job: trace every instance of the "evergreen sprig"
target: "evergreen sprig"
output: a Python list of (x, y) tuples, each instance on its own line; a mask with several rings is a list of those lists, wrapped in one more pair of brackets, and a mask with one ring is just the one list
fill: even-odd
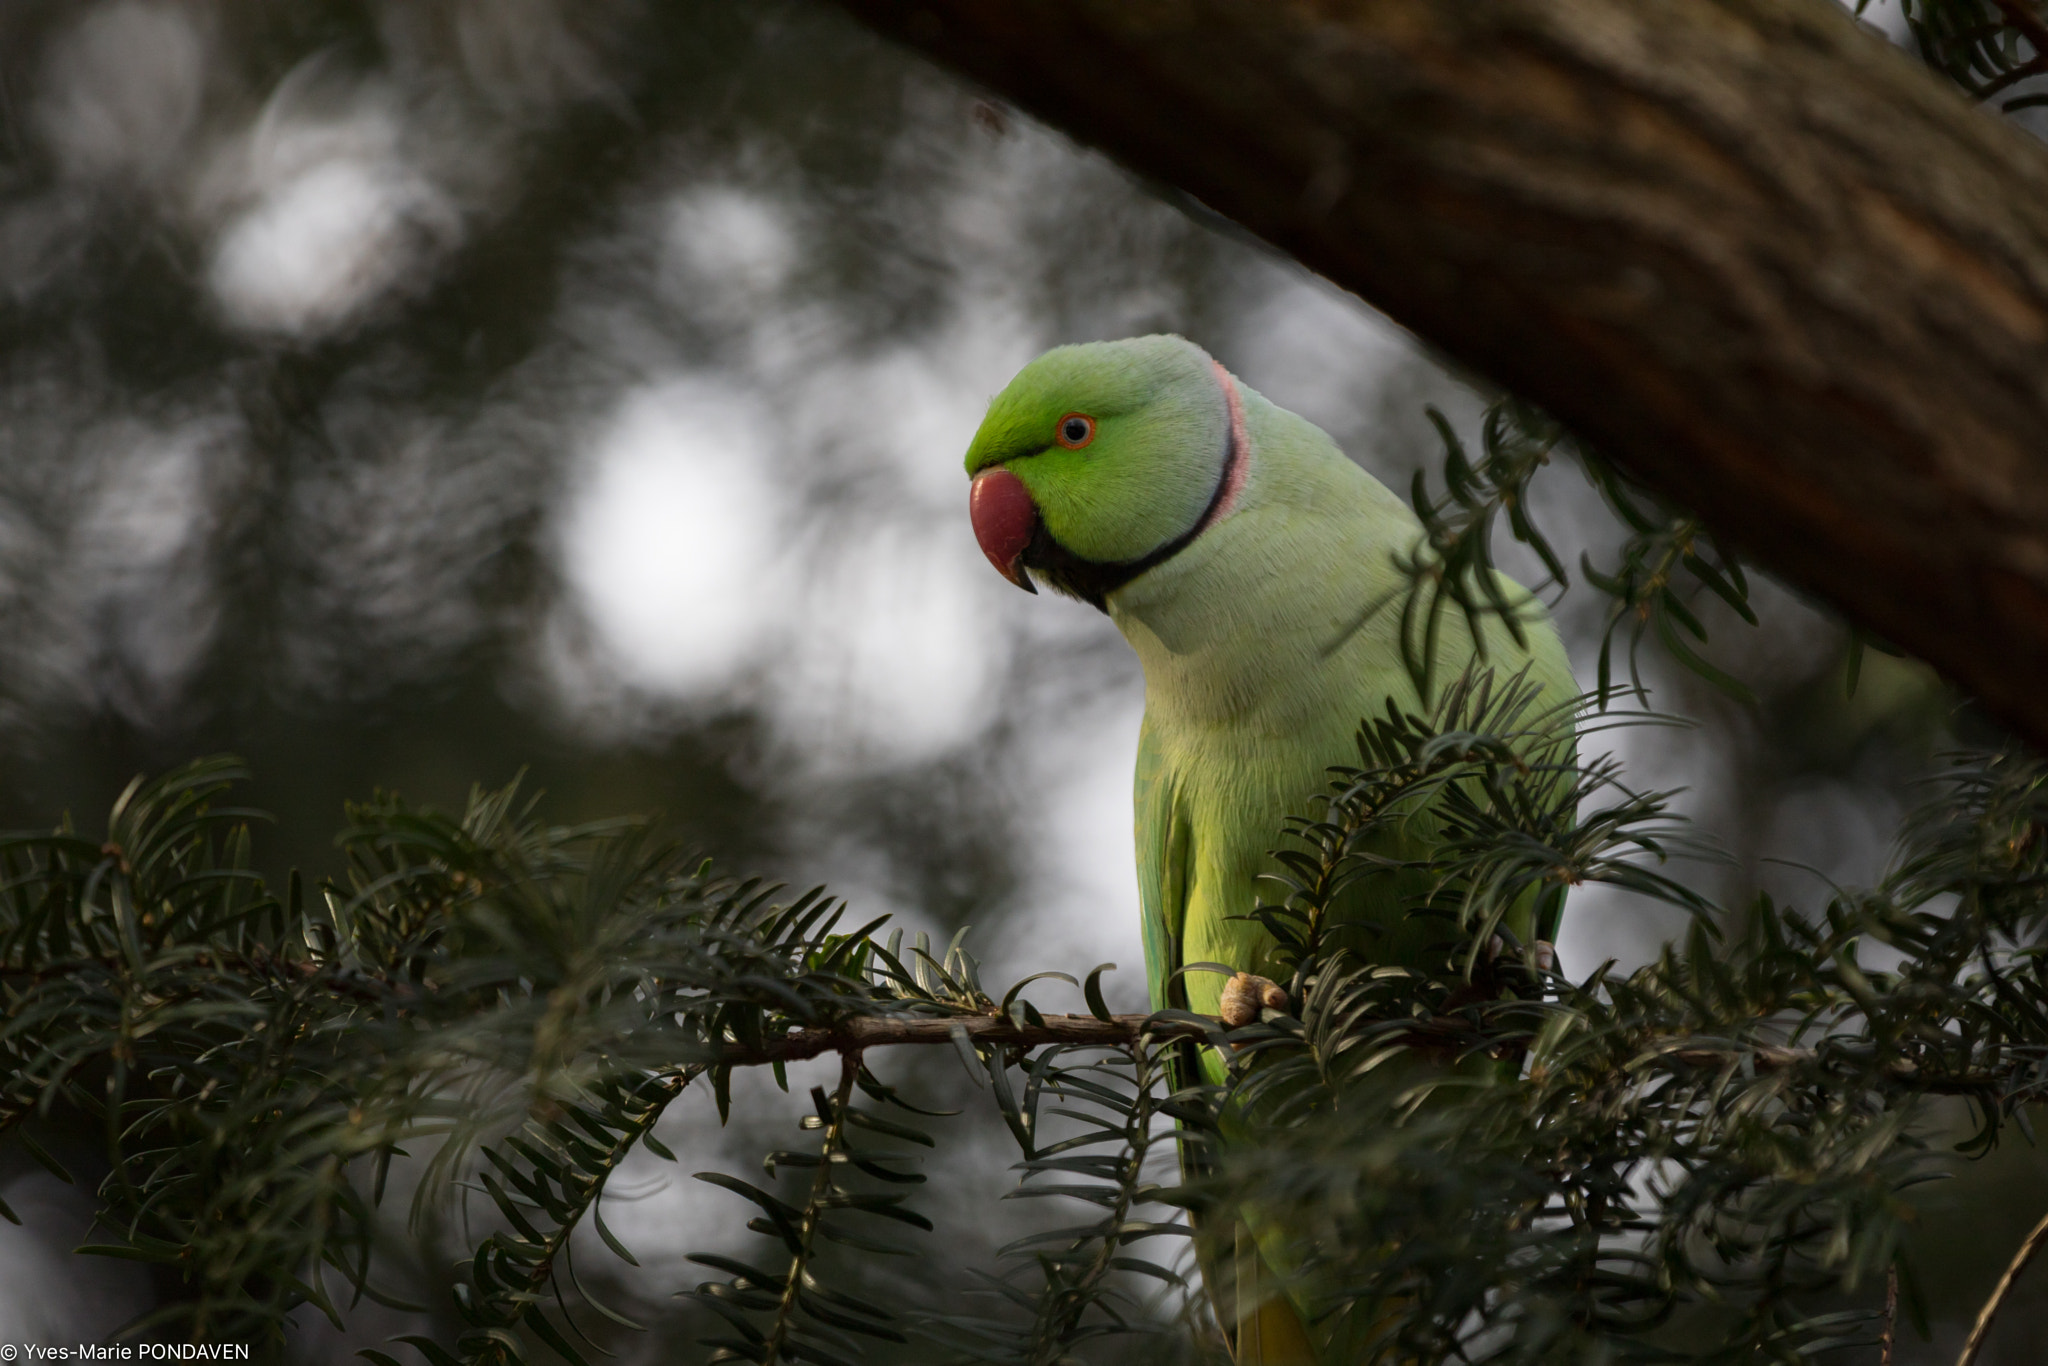
[(1403, 661), (1422, 697), (1431, 697), (1441, 624), (1453, 605), (1463, 616), (1483, 660), (1488, 648), (1484, 619), (1498, 616), (1518, 645), (1527, 643), (1522, 621), (1532, 608), (1516, 601), (1523, 594), (1496, 571), (1491, 553), (1495, 523), (1504, 518), (1514, 538), (1530, 547), (1548, 569), (1549, 579), (1536, 590), (1569, 582), (1563, 563), (1528, 513), (1528, 487), (1566, 437), (1563, 428), (1534, 408), (1510, 398), (1489, 406), (1481, 422), (1481, 455), (1474, 461), (1444, 413), (1432, 406), (1425, 411), (1443, 444), (1444, 495), (1430, 494), (1426, 471), (1418, 469), (1411, 480), (1411, 504), (1424, 529), (1420, 542), (1395, 557), (1411, 585), (1402, 607), (1399, 638)]
[[(1019, 984), (999, 997), (983, 989), (972, 954), (855, 926), (822, 891), (782, 900), (765, 883), (721, 879), (638, 821), (554, 828), (514, 789), (477, 795), (459, 819), (382, 798), (351, 810), (344, 878), (275, 895), (250, 869), (249, 814), (225, 801), (239, 769), (215, 760), (130, 788), (99, 837), (69, 829), (0, 840), (1, 1136), (62, 1171), (48, 1138), (90, 1121), (104, 1166), (95, 1252), (150, 1261), (182, 1287), (133, 1331), (203, 1338), (272, 1335), (302, 1311), (345, 1322), (361, 1296), (397, 1303), (377, 1221), (390, 1167), (407, 1164), (420, 1216), (466, 1200), (483, 1223), (458, 1249), (453, 1335), (402, 1338), (433, 1366), (589, 1356), (629, 1315), (590, 1294), (574, 1263), (582, 1231), (632, 1262), (603, 1215), (608, 1181), (634, 1150), (670, 1157), (654, 1126), (678, 1095), (740, 1069), (836, 1050), (841, 1080), (810, 1098), (814, 1145), (771, 1154), (768, 1185), (709, 1175), (750, 1203), (773, 1257), (698, 1258), (724, 1275), (689, 1296), (722, 1319), (725, 1360), (838, 1362), (890, 1356), (1005, 1363), (1199, 1356), (1216, 1337), (1184, 1260), (1148, 1249), (1207, 1221), (1256, 1220), (1299, 1302), (1338, 1354), (1487, 1362), (1791, 1360), (1875, 1333), (1870, 1287), (1891, 1271), (1914, 1283), (1899, 1240), (1913, 1185), (1941, 1172), (1926, 1101), (1961, 1096), (1977, 1120), (1968, 1151), (1994, 1144), (2048, 1088), (2048, 978), (2038, 944), (2048, 909), (2048, 764), (2017, 753), (1961, 756), (1906, 828), (1893, 870), (1872, 889), (1838, 892), (1814, 914), (1762, 898), (1736, 912), (1701, 897), (1667, 860), (1687, 843), (1662, 794), (1632, 791), (1610, 758), (1584, 756), (1588, 702), (1545, 711), (1526, 679), (1476, 672), (1455, 681), (1427, 714), (1393, 708), (1360, 729), (1358, 764), (1334, 771), (1323, 811), (1289, 830), (1276, 894), (1256, 911), (1290, 956), (1286, 1004), (1235, 1030), (1197, 1016), (1111, 1017), (1097, 970), (1078, 982), (1089, 1016), (1042, 1015)], [(954, 1144), (867, 1064), (893, 1045), (952, 1039), (1023, 1157), (1019, 1195), (1091, 1207), (1005, 1248), (1003, 1268), (973, 1274), (988, 1309), (963, 1313), (844, 1255), (916, 1249), (877, 1229), (927, 1230), (902, 1147)], [(1640, 971), (1563, 976), (1543, 930), (1565, 888), (1598, 882), (1690, 912), (1692, 931)], [(1436, 947), (1408, 967), (1376, 966), (1327, 927), (1333, 904), (1361, 893), (1404, 908)], [(1223, 1074), (1173, 1064), (1193, 1032), (1217, 1051)], [(1875, 940), (1900, 959), (1880, 970), (1861, 949)]]
[(249, 867), (248, 812), (217, 802), (241, 770), (221, 759), (131, 787), (115, 808), (104, 840), (59, 832), (0, 840), (0, 973), (5, 984), (0, 1132), (64, 1170), (30, 1131), (35, 1122), (90, 1117), (102, 1132), (101, 1253), (162, 1265), (185, 1290), (131, 1329), (277, 1340), (287, 1316), (308, 1303), (337, 1323), (355, 1297), (403, 1304), (374, 1282), (372, 1256), (386, 1171), (410, 1141), (433, 1143), (414, 1196), (416, 1219), (458, 1187), (484, 1193), (503, 1223), (465, 1255), (457, 1306), (471, 1329), (457, 1345), (457, 1361), (521, 1360), (525, 1331), (558, 1352), (568, 1341), (540, 1306), (563, 1297), (570, 1233), (586, 1220), (613, 1248), (599, 1206), (606, 1178), (692, 1076), (706, 1075), (723, 1110), (731, 1071), (773, 1038), (888, 1009), (960, 1013), (979, 1002), (895, 985), (916, 980), (862, 930), (840, 932), (843, 907), (817, 891), (780, 904), (767, 883), (724, 880), (637, 821), (551, 828), (511, 789), (477, 793), (459, 821), (383, 797), (352, 810), (342, 841), (350, 872), (309, 898), (297, 878), (276, 898)]
[[(1190, 1290), (1176, 1263), (1140, 1249), (1152, 1239), (1186, 1237), (1191, 1226), (1171, 1208), (1157, 1208), (1171, 1196), (1156, 1156), (1175, 1147), (1166, 1119), (1176, 1112), (1164, 1055), (1177, 1045), (1148, 1032), (1126, 1047), (1110, 1050), (1084, 1045), (1055, 1045), (1024, 1063), (989, 1048), (980, 1055), (995, 1099), (1022, 1151), (1021, 1179), (1007, 1199), (1078, 1200), (1101, 1211), (1095, 1219), (1038, 1230), (1003, 1247), (998, 1256), (1014, 1263), (1005, 1274), (976, 1271), (982, 1293), (996, 1302), (997, 1312), (931, 1314), (933, 1339), (954, 1349), (956, 1361), (999, 1366), (1061, 1366), (1090, 1349), (1113, 1348), (1116, 1361), (1157, 1346), (1160, 1335), (1200, 1315), (1197, 1302), (1185, 1299), (1180, 1315), (1164, 1315), (1139, 1292), (1148, 1282), (1155, 1294)], [(1078, 1132), (1043, 1143), (1046, 1098), (1060, 1102), (1053, 1115)], [(1013, 1066), (1022, 1072), (1021, 1096), (1008, 1078)]]
[(1442, 412), (1427, 409), (1441, 441), (1445, 494), (1432, 496), (1423, 470), (1414, 475), (1410, 500), (1424, 532), (1414, 546), (1394, 552), (1404, 582), (1399, 637), (1404, 665), (1421, 698), (1432, 699), (1441, 624), (1453, 606), (1462, 614), (1483, 666), (1490, 661), (1484, 622), (1498, 617), (1517, 644), (1526, 644), (1525, 622), (1539, 611), (1528, 595), (1499, 572), (1494, 560), (1493, 532), (1504, 521), (1513, 539), (1529, 547), (1546, 569), (1536, 592), (1571, 587), (1563, 562), (1530, 511), (1531, 486), (1560, 456), (1575, 459), (1627, 534), (1614, 565), (1603, 570), (1581, 554), (1584, 582), (1610, 600), (1598, 658), (1596, 697), (1604, 710), (1616, 695), (1615, 644), (1623, 638), (1630, 691), (1648, 705), (1637, 661), (1645, 637), (1654, 637), (1678, 664), (1734, 697), (1753, 701), (1747, 687), (1699, 652), (1709, 635), (1696, 607), (1700, 593), (1711, 593), (1750, 626), (1757, 623), (1743, 566), (1700, 520), (1668, 505), (1632, 482), (1540, 410), (1512, 397), (1489, 404), (1481, 420), (1481, 454), (1475, 460)]
[[(2035, 0), (1902, 0), (1903, 12), (1922, 58), (1978, 101), (1997, 100), (2003, 113), (2048, 104), (2048, 94), (2037, 90), (2008, 93), (2034, 78), (2048, 73), (2048, 23)], [(1868, 8), (1868, 0), (1858, 0), (1858, 13)]]
[(1615, 690), (1613, 652), (1616, 636), (1626, 629), (1630, 689), (1645, 706), (1649, 698), (1637, 664), (1644, 636), (1652, 634), (1679, 665), (1734, 697), (1751, 702), (1753, 695), (1744, 684), (1709, 661), (1694, 646), (1707, 644), (1710, 635), (1692, 601), (1702, 590), (1721, 600), (1746, 624), (1758, 625), (1746, 577), (1739, 562), (1699, 519), (1676, 511), (1628, 483), (1611, 466), (1595, 458), (1585, 466), (1609, 507), (1630, 533), (1612, 570), (1602, 571), (1582, 555), (1582, 568), (1588, 583), (1611, 599), (1597, 662), (1596, 693), (1604, 709)]
[(115, 804), (103, 839), (86, 839), (70, 829), (0, 838), (0, 979), (6, 993), (0, 1035), (0, 1128), (64, 1180), (71, 1175), (30, 1133), (30, 1121), (58, 1114), (96, 1124), (108, 1172), (99, 1187), (101, 1239), (80, 1250), (158, 1265), (192, 1288), (192, 1299), (156, 1310), (134, 1327), (145, 1330), (182, 1321), (192, 1334), (255, 1334), (306, 1302), (339, 1322), (323, 1271), (371, 1295), (369, 1203), (346, 1177), (345, 1166), (380, 1143), (379, 1121), (360, 1113), (355, 1079), (372, 1061), (334, 1028), (336, 1017), (376, 1008), (387, 988), (308, 947), (300, 885), (276, 899), (250, 868), (249, 812), (215, 803), (243, 773), (235, 762), (217, 758), (129, 788)]
[[(1462, 907), (1465, 932), (1431, 973), (1366, 965), (1343, 949), (1297, 968), (1289, 1008), (1230, 1034), (1233, 1083), (1215, 1101), (1239, 1140), (1214, 1147), (1221, 1169), (1198, 1186), (1213, 1207), (1254, 1210), (1295, 1233), (1296, 1291), (1342, 1357), (1501, 1362), (1802, 1360), (1831, 1346), (1876, 1342), (1875, 1310), (1842, 1308), (1842, 1300), (1897, 1269), (1909, 1188), (1942, 1170), (1927, 1144), (1929, 1095), (1967, 1096), (1979, 1118), (1978, 1147), (2042, 1091), (2047, 994), (2035, 945), (2044, 912), (2044, 764), (2012, 755), (1968, 758), (1910, 825), (1892, 874), (1870, 892), (1837, 895), (1817, 917), (1759, 898), (1724, 944), (1712, 929), (1725, 915), (1661, 873), (1618, 882), (1696, 913), (1693, 931), (1638, 973), (1565, 979), (1501, 944), (1492, 925), (1529, 886), (1496, 875), (1508, 834), (1553, 851), (1555, 876), (1573, 881), (1625, 849), (1657, 850), (1632, 833), (1662, 817), (1651, 804), (1620, 823), (1603, 811), (1557, 840), (1540, 768), (1516, 763), (1513, 692), (1487, 706), (1468, 701), (1436, 720), (1389, 718), (1375, 751), (1398, 762), (1336, 779), (1331, 821), (1300, 827), (1309, 855), (1295, 862), (1275, 924), (1307, 927), (1358, 878), (1395, 880), (1413, 869), (1356, 853), (1353, 838), (1384, 817), (1362, 791), (1401, 796), (1392, 779), (1440, 780), (1443, 793), (1397, 820), (1441, 823), (1431, 886), (1415, 915)], [(1877, 937), (1907, 955), (1895, 971), (1866, 967), (1857, 947)], [(1477, 810), (1495, 833), (1468, 842)]]
[(714, 1348), (711, 1362), (813, 1362), (825, 1366), (844, 1366), (862, 1356), (859, 1339), (902, 1343), (909, 1340), (896, 1325), (898, 1315), (868, 1299), (825, 1285), (818, 1268), (822, 1239), (874, 1256), (907, 1256), (911, 1250), (875, 1231), (874, 1221), (930, 1232), (933, 1224), (908, 1206), (899, 1186), (921, 1184), (926, 1178), (901, 1166), (903, 1154), (865, 1149), (859, 1132), (932, 1148), (934, 1140), (920, 1129), (854, 1105), (856, 1083), (887, 1102), (898, 1098), (864, 1074), (857, 1055), (844, 1055), (835, 1091), (812, 1089), (813, 1114), (803, 1117), (802, 1128), (823, 1134), (818, 1152), (777, 1151), (763, 1162), (771, 1178), (785, 1169), (812, 1173), (802, 1204), (792, 1205), (760, 1187), (720, 1173), (698, 1173), (698, 1178), (743, 1196), (762, 1212), (747, 1227), (778, 1242), (788, 1262), (776, 1272), (718, 1254), (697, 1253), (690, 1260), (729, 1274), (728, 1281), (701, 1284), (691, 1296), (720, 1316), (730, 1332), (705, 1342)]
[[(573, 1366), (589, 1366), (576, 1340), (595, 1346), (574, 1319), (565, 1289), (573, 1290), (575, 1303), (626, 1328), (641, 1327), (591, 1294), (575, 1276), (572, 1236), (586, 1218), (613, 1254), (636, 1266), (637, 1260), (604, 1223), (600, 1204), (607, 1182), (637, 1144), (661, 1150), (650, 1130), (695, 1073), (690, 1069), (635, 1078), (608, 1078), (596, 1084), (575, 1104), (544, 1109), (528, 1117), (518, 1132), (476, 1149), (484, 1163), (475, 1171), (473, 1186), (487, 1196), (507, 1227), (484, 1236), (467, 1262), (467, 1277), (454, 1285), (455, 1306), (466, 1326), (452, 1353), (422, 1335), (403, 1336), (435, 1366), (498, 1366), (527, 1359), (522, 1329)], [(362, 1354), (378, 1366), (399, 1366), (393, 1357), (373, 1349)], [(551, 1299), (566, 1333), (548, 1313)]]

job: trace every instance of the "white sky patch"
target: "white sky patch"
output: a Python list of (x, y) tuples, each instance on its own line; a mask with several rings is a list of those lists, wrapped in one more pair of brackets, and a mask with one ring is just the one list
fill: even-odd
[(586, 477), (564, 518), (561, 545), (563, 571), (580, 607), (630, 683), (653, 692), (696, 699), (727, 686), (754, 664), (768, 631), (779, 623), (778, 559), (784, 509), (768, 420), (754, 406), (705, 380), (675, 381), (629, 393), (590, 450)]
[(1013, 654), (1021, 598), (985, 566), (966, 514), (966, 480), (961, 462), (991, 393), (1029, 358), (1028, 342), (1000, 327), (1008, 312), (967, 309), (919, 346), (896, 348), (871, 357), (793, 368), (776, 378), (802, 475), (820, 488), (849, 483), (865, 492), (836, 495), (839, 516), (821, 520), (805, 563), (805, 597), (773, 678), (771, 717), (808, 760), (829, 768), (888, 767), (931, 760), (976, 740), (994, 719), (1003, 693), (1001, 676)]
[(90, 511), (81, 520), (74, 535), (82, 553), (105, 572), (132, 578), (159, 575), (193, 538), (203, 506), (199, 494), (198, 433), (174, 433), (167, 442), (145, 439), (99, 481), (101, 490)]
[(708, 287), (737, 303), (757, 301), (779, 290), (800, 261), (800, 246), (786, 203), (759, 191), (732, 186), (697, 187), (676, 196), (669, 210), (661, 244), (665, 269), (683, 275), (692, 289)]
[(407, 157), (402, 140), (403, 121), (388, 93), (368, 87), (337, 101), (322, 90), (323, 71), (311, 62), (283, 81), (249, 134), (223, 157), (199, 192), (202, 202), (231, 206), (211, 263), (208, 282), (229, 321), (253, 331), (315, 336), (338, 330), (392, 291), (415, 283), (461, 236), (461, 213), (453, 198)]
[(129, 179), (150, 183), (165, 173), (178, 158), (200, 112), (210, 46), (186, 7), (123, 0), (92, 9), (70, 32), (53, 44), (42, 75), (34, 113), (43, 137), (67, 175), (85, 180)]
[(772, 712), (781, 729), (816, 764), (895, 765), (933, 759), (976, 738), (994, 718), (998, 678), (1008, 645), (984, 562), (970, 540), (929, 521), (885, 521), (860, 533), (844, 530), (813, 560), (807, 597), (784, 659), (770, 672), (774, 682)]
[(269, 192), (224, 233), (211, 271), (211, 284), (230, 319), (251, 330), (311, 335), (330, 331), (353, 319), (364, 307), (410, 277), (437, 238), (453, 226), (455, 210), (429, 183), (397, 163), (337, 158), (314, 167)]
[[(756, 708), (805, 773), (843, 776), (928, 762), (975, 742), (997, 717), (1007, 668), (1028, 602), (988, 569), (971, 536), (962, 459), (990, 395), (1029, 357), (1029, 339), (1000, 334), (1006, 310), (969, 310), (919, 345), (851, 355), (828, 343), (832, 328), (785, 356), (744, 328), (737, 349), (753, 361), (739, 376), (698, 374), (630, 394), (593, 448), (584, 485), (563, 515), (560, 546), (575, 605), (602, 648), (590, 655), (556, 632), (552, 668), (567, 705), (598, 725), (632, 693), (694, 701), (719, 696)], [(744, 246), (749, 233), (780, 234), (783, 219), (753, 193), (721, 187), (684, 197), (669, 222), (668, 268), (716, 287), (773, 290), (789, 267), (782, 244)]]
[(114, 425), (100, 439), (108, 453), (97, 469), (94, 493), (70, 532), (60, 581), (67, 588), (68, 606), (84, 629), (77, 637), (114, 669), (100, 684), (111, 702), (131, 715), (173, 698), (209, 650), (220, 611), (206, 556), (213, 513), (208, 488), (209, 457), (230, 431), (223, 422), (199, 420), (165, 432), (129, 422)]
[(91, 1239), (93, 1202), (86, 1193), (36, 1169), (0, 1187), (0, 1194), (21, 1219), (21, 1224), (0, 1221), (0, 1337), (9, 1342), (71, 1343), (110, 1335), (153, 1303), (146, 1270), (135, 1263), (93, 1267), (92, 1274), (82, 1274), (70, 1249)]
[[(1900, 0), (1870, 0), (1859, 17), (1861, 21), (1882, 33), (1894, 43), (1911, 51), (1914, 45), (1911, 29)], [(1855, 11), (1855, 0), (1839, 0), (1847, 10)]]
[[(1634, 792), (1685, 788), (1672, 799), (1671, 806), (1681, 814), (1713, 809), (1716, 802), (1725, 800), (1731, 757), (1704, 731), (1682, 726), (1650, 725), (1617, 726), (1586, 733), (1602, 724), (1597, 713), (1581, 729), (1578, 754), (1583, 764), (1611, 751), (1623, 761), (1622, 781)], [(1613, 958), (1624, 973), (1653, 960), (1660, 946), (1686, 931), (1690, 917), (1679, 908), (1601, 884), (1574, 887), (1568, 896), (1557, 945), (1560, 968), (1569, 977), (1581, 981), (1603, 962)], [(1679, 883), (1712, 892), (1721, 869), (1714, 863), (1681, 855), (1661, 864), (1644, 854), (1637, 860)], [(1622, 795), (1606, 788), (1581, 805), (1585, 811), (1610, 805)], [(1628, 703), (1615, 703), (1617, 712), (1626, 710)]]
[(805, 383), (813, 402), (805, 417), (816, 445), (844, 442), (861, 461), (890, 478), (896, 491), (908, 497), (932, 516), (945, 518), (971, 545), (964, 457), (992, 397), (1037, 353), (1023, 320), (1006, 307), (997, 304), (964, 312), (923, 346), (898, 348), (870, 359), (826, 368)]
[(725, 365), (747, 372), (764, 391), (777, 391), (789, 410), (817, 407), (808, 384), (845, 354), (864, 350), (849, 334), (850, 317), (834, 290), (794, 288), (813, 242), (802, 198), (764, 188), (716, 181), (675, 192), (659, 207), (652, 230), (656, 252), (653, 282), (665, 309), (719, 336)]
[[(1143, 696), (1134, 666), (1127, 685), (1102, 705), (1065, 712), (1049, 712), (1037, 718), (1018, 785), (1034, 795), (1024, 820), (1033, 848), (1033, 878), (1020, 913), (1009, 917), (990, 946), (988, 984), (1004, 986), (1024, 972), (1058, 968), (1080, 976), (1101, 962), (1115, 962), (1119, 970), (1103, 974), (1104, 993), (1113, 1010), (1148, 1010), (1136, 874), (1132, 785)], [(1062, 984), (1050, 983), (1032, 989), (1032, 999), (1049, 1008), (1086, 1009)]]
[(1379, 380), (1416, 350), (1414, 341), (1397, 326), (1328, 282), (1299, 269), (1273, 269), (1266, 273), (1271, 290), (1241, 325), (1244, 381), (1275, 403), (1327, 428), (1349, 424), (1352, 409), (1376, 396)]

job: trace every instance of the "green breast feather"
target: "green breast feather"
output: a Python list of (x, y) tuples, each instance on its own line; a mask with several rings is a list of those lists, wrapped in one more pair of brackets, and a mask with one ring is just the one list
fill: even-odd
[[(1289, 817), (1314, 814), (1331, 766), (1357, 762), (1355, 735), (1363, 719), (1382, 714), (1389, 698), (1406, 710), (1424, 710), (1399, 650), (1400, 604), (1408, 586), (1394, 558), (1414, 545), (1421, 529), (1405, 504), (1343, 456), (1320, 430), (1244, 390), (1253, 459), (1242, 504), (1174, 560), (1133, 581), (1109, 600), (1109, 611), (1146, 664), (1147, 708), (1135, 786), (1138, 861), (1152, 1002), (1216, 1014), (1223, 978), (1194, 972), (1168, 997), (1169, 977), (1187, 962), (1214, 962), (1282, 978), (1269, 937), (1248, 916)], [(1524, 609), (1525, 650), (1500, 620), (1486, 622), (1486, 665), (1505, 675), (1527, 668), (1548, 706), (1563, 704), (1577, 691), (1557, 633), (1525, 590), (1504, 580), (1503, 590)], [(1421, 889), (1382, 878), (1335, 909), (1339, 917), (1379, 927), (1359, 941), (1376, 962), (1410, 962), (1437, 933), (1399, 913)], [(1455, 612), (1438, 639), (1436, 679), (1453, 679), (1478, 661), (1476, 644)]]

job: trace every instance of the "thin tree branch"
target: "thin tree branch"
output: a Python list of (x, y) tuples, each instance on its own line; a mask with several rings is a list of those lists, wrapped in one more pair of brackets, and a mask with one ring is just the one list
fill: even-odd
[(1031, 1048), (1055, 1044), (1127, 1046), (1148, 1032), (1158, 1038), (1201, 1037), (1204, 1027), (1185, 1021), (1160, 1021), (1149, 1015), (1127, 1013), (1106, 1021), (1090, 1015), (1045, 1015), (1042, 1024), (1020, 1026), (1003, 1016), (966, 1016), (935, 1018), (892, 1016), (856, 1016), (828, 1028), (796, 1030), (779, 1039), (768, 1040), (759, 1048), (730, 1043), (724, 1051), (723, 1061), (740, 1066), (805, 1060), (830, 1052), (853, 1052), (873, 1047), (947, 1044), (958, 1031), (972, 1043)]
[[(2010, 1078), (1990, 1072), (1964, 1072), (1928, 1078), (1914, 1062), (1901, 1058), (1887, 1063), (1882, 1070), (1886, 1078), (1905, 1087), (1930, 1094), (1965, 1095), (2004, 1094)], [(1666, 1055), (1691, 1067), (1719, 1068), (1738, 1056), (1746, 1056), (1757, 1073), (1784, 1071), (1813, 1061), (1819, 1056), (1814, 1050), (1770, 1045), (1757, 1045), (1745, 1050), (1724, 1048), (1680, 1048)]]
[(1993, 0), (1994, 5), (2006, 16), (2008, 24), (2029, 40), (2035, 51), (2037, 59), (2048, 59), (2048, 25), (2026, 0)]
[(2048, 1246), (2048, 1216), (2044, 1216), (2024, 1241), (1981, 1310), (1955, 1366), (1972, 1366), (1986, 1340), (1995, 1315), (2018, 1277), (2043, 1246)]
[(2033, 57), (2025, 63), (2005, 72), (1972, 92), (1979, 100), (1988, 101), (2003, 91), (2032, 77), (2048, 73), (2048, 26), (2034, 10), (2028, 0), (1993, 0), (1994, 5), (2005, 15), (2006, 24), (2026, 38), (2034, 52)]
[(2048, 72), (2048, 54), (2041, 54), (2031, 59), (2025, 64), (2005, 72), (1983, 85), (1974, 88), (1971, 93), (1981, 101), (1989, 101), (2007, 89), (2028, 79)]
[[(796, 1030), (756, 1047), (730, 1042), (721, 1060), (737, 1067), (812, 1059), (827, 1053), (906, 1045), (948, 1044), (957, 1030), (973, 1044), (1028, 1048), (1056, 1045), (1128, 1046), (1146, 1032), (1159, 1039), (1204, 1037), (1209, 1028), (1223, 1027), (1222, 1020), (1162, 1020), (1146, 1014), (1122, 1014), (1103, 1020), (1091, 1015), (1058, 1014), (1042, 1016), (1042, 1024), (1021, 1026), (1004, 1016), (909, 1017), (905, 1016), (856, 1016), (826, 1028)], [(1884, 1069), (1889, 1080), (1930, 1094), (2001, 1095), (2009, 1079), (1998, 1074), (1974, 1072), (1926, 1078), (1912, 1062), (1901, 1059)], [(1743, 1050), (1756, 1072), (1776, 1072), (1812, 1062), (1818, 1056), (1813, 1050), (1764, 1045)], [(1469, 1030), (1424, 1022), (1409, 1031), (1410, 1041), (1419, 1046), (1470, 1045), (1476, 1041)], [(1722, 1048), (1677, 1048), (1663, 1056), (1691, 1068), (1720, 1068), (1738, 1052)]]
[(1881, 1353), (1880, 1366), (1893, 1366), (1893, 1359), (1899, 1287), (1897, 1265), (1887, 1267), (1884, 1330), (1881, 1340)]
[(791, 1255), (789, 1267), (761, 1359), (763, 1366), (778, 1366), (795, 1323), (801, 1290), (808, 1275), (818, 1230), (833, 1193), (834, 1161), (843, 1141), (846, 1115), (861, 1065), (858, 1050), (848, 1049), (841, 1054), (841, 1076), (832, 1100), (829, 1123), (822, 1142), (822, 1157), (817, 1166), (809, 1198), (802, 1209), (797, 1245)]

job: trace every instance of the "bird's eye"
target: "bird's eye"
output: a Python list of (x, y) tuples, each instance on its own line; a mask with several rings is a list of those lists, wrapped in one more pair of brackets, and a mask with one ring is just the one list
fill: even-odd
[(1056, 438), (1060, 445), (1070, 449), (1079, 449), (1089, 444), (1095, 438), (1096, 426), (1094, 419), (1083, 414), (1071, 413), (1060, 419), (1056, 429)]

